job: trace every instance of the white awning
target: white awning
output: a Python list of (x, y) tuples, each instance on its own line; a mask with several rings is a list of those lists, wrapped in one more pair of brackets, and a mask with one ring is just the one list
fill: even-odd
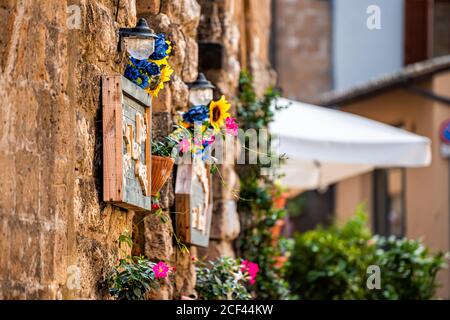
[(271, 133), (279, 139), (279, 153), (286, 154), (288, 159), (280, 170), (286, 174), (281, 182), (284, 186), (301, 190), (308, 190), (322, 188), (352, 176), (371, 171), (375, 168), (400, 167), (419, 167), (428, 166), (431, 161), (430, 140), (422, 136), (353, 114), (290, 100), (279, 97), (277, 104), (290, 106), (286, 109), (276, 112), (274, 121), (270, 126)]

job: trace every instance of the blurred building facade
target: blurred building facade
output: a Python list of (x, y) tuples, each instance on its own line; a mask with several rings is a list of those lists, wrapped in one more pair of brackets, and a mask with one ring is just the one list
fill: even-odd
[[(308, 102), (316, 102), (319, 95), (330, 90), (344, 89), (383, 74), (397, 70), (405, 65), (450, 53), (450, 0), (273, 0), (273, 10), (271, 53), (271, 59), (278, 76), (278, 84), (286, 98)], [(370, 29), (371, 17), (375, 14), (372, 5), (379, 7), (380, 29)]]
[[(450, 251), (450, 169), (449, 157), (443, 149), (448, 145), (441, 141), (440, 129), (444, 122), (450, 119), (450, 55), (413, 64), (390, 77), (383, 77), (334, 95), (328, 95), (328, 99), (321, 103), (326, 106), (338, 106), (344, 111), (353, 113), (413, 132), (431, 139), (432, 161), (430, 166), (423, 168), (398, 168), (380, 169), (344, 180), (335, 186), (335, 212), (338, 222), (350, 218), (358, 204), (364, 203), (370, 215), (370, 220), (373, 231), (377, 234), (418, 239), (422, 238), (433, 251)], [(439, 292), (439, 297), (450, 298), (450, 277), (449, 270), (445, 270), (438, 276), (442, 287)]]
[[(430, 167), (419, 169), (408, 169), (394, 168), (387, 170), (379, 170), (343, 181), (333, 186), (324, 194), (317, 192), (306, 192), (302, 215), (295, 222), (297, 229), (311, 228), (311, 222), (327, 223), (334, 217), (341, 221), (350, 217), (359, 203), (365, 202), (370, 218), (373, 231), (380, 234), (423, 238), (432, 249), (449, 251), (450, 247), (449, 160), (442, 156), (439, 129), (442, 123), (450, 117), (450, 71), (449, 66), (450, 42), (450, 0), (274, 0), (274, 14), (272, 52), (272, 60), (278, 75), (278, 84), (284, 96), (291, 99), (338, 108), (411, 131), (427, 137), (432, 141), (432, 163)], [(440, 274), (440, 282), (443, 286), (439, 292), (439, 297), (450, 298), (450, 278), (448, 269)], [(379, 8), (380, 28), (368, 28), (368, 20), (375, 14), (372, 4)], [(314, 216), (324, 217), (317, 222)], [(327, 214), (320, 211), (327, 207)], [(318, 198), (321, 205), (317, 206)]]

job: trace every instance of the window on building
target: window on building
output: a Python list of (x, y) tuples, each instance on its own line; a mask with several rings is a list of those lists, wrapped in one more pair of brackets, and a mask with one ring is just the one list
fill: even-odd
[(405, 169), (397, 168), (392, 169), (374, 170), (373, 181), (374, 182), (373, 189), (373, 213), (374, 215), (373, 220), (374, 232), (379, 235), (388, 236), (393, 235), (399, 237), (405, 236), (406, 215), (405, 200), (405, 184), (406, 174)]

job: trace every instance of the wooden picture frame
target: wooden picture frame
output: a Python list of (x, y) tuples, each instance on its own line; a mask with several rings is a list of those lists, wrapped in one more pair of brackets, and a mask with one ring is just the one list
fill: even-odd
[(194, 157), (192, 164), (180, 164), (177, 168), (177, 174), (175, 188), (176, 226), (176, 231), (179, 238), (184, 242), (193, 245), (204, 247), (208, 247), (210, 234), (212, 215), (213, 201), (212, 178), (209, 166), (199, 159)]
[(147, 92), (119, 74), (102, 76), (102, 114), (103, 136), (103, 200), (125, 209), (137, 211), (151, 211), (151, 130), (152, 98)]

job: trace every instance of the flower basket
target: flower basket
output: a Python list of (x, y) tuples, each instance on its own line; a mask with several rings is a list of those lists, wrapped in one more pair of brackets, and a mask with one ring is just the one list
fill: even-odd
[(151, 196), (157, 196), (157, 195), (168, 179), (170, 177), (174, 163), (174, 159), (170, 157), (152, 156), (151, 175)]

